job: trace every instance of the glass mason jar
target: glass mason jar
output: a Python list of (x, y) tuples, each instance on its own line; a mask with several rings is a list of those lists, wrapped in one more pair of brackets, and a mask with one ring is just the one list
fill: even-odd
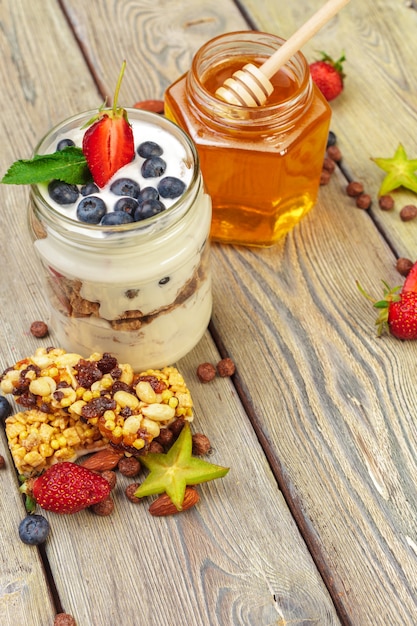
[[(136, 371), (170, 365), (190, 351), (202, 337), (208, 325), (212, 308), (211, 283), (208, 240), (211, 218), (211, 202), (204, 190), (197, 153), (192, 142), (180, 128), (162, 116), (135, 109), (128, 109), (129, 122), (141, 132), (145, 125), (149, 136), (162, 145), (165, 137), (171, 143), (170, 153), (164, 158), (181, 160), (179, 167), (187, 171), (189, 181), (185, 192), (161, 213), (138, 222), (111, 226), (93, 225), (79, 221), (64, 209), (55, 206), (47, 191), (47, 185), (32, 185), (29, 206), (29, 221), (35, 247), (45, 270), (45, 281), (51, 314), (50, 324), (59, 347), (86, 357), (95, 352), (111, 352), (121, 363), (130, 363)], [(36, 154), (47, 154), (55, 151), (58, 140), (78, 132), (95, 113), (90, 111), (70, 118), (49, 132), (36, 148)], [(123, 175), (124, 167), (116, 175)], [(76, 145), (82, 145), (79, 137)]]
[(203, 177), (213, 205), (211, 237), (219, 242), (249, 245), (270, 246), (296, 225), (316, 202), (327, 141), (331, 114), (331, 109), (311, 79), (308, 63), (300, 51), (271, 79), (274, 89), (266, 104), (253, 108), (228, 104), (215, 95), (216, 91), (233, 72), (250, 62), (259, 66), (283, 44), (283, 39), (271, 34), (249, 31), (242, 31), (219, 36), (208, 42), (196, 53), (190, 70), (167, 89), (165, 96), (165, 113), (191, 136), (198, 150)]

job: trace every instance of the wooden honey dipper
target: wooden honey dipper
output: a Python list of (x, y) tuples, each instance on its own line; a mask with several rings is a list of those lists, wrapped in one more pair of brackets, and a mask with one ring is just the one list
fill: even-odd
[(259, 67), (252, 64), (245, 65), (242, 69), (235, 72), (230, 78), (226, 79), (223, 85), (215, 92), (218, 97), (230, 104), (251, 107), (263, 105), (274, 89), (270, 80), (287, 61), (317, 32), (351, 0), (329, 0), (270, 57)]

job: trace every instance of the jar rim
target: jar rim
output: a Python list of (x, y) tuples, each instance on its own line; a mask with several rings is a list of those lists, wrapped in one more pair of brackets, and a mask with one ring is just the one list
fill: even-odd
[[(105, 241), (108, 237), (101, 237), (102, 234), (114, 236), (118, 234), (138, 234), (143, 231), (149, 234), (158, 230), (158, 223), (166, 222), (178, 213), (180, 217), (184, 206), (190, 208), (199, 187), (200, 171), (199, 156), (193, 141), (184, 130), (164, 116), (156, 113), (130, 107), (125, 107), (129, 119), (134, 118), (153, 124), (166, 130), (182, 143), (192, 167), (192, 175), (189, 183), (183, 194), (174, 201), (172, 205), (160, 213), (140, 221), (125, 224), (106, 226), (86, 223), (64, 214), (48, 203), (47, 199), (40, 189), (40, 183), (31, 184), (31, 194), (37, 209), (49, 225), (64, 229), (68, 227), (73, 235), (77, 234), (83, 238), (90, 238), (97, 242), (101, 239)], [(75, 125), (79, 120), (81, 129), (84, 123), (97, 114), (97, 110), (87, 110), (69, 117), (58, 123), (43, 136), (35, 147), (34, 154), (42, 154), (42, 146), (46, 143), (50, 144), (54, 135), (62, 134), (62, 130), (69, 125)]]
[(219, 35), (206, 42), (197, 52), (193, 58), (189, 75), (194, 87), (198, 84), (198, 89), (204, 100), (204, 104), (207, 109), (223, 115), (227, 114), (227, 119), (236, 121), (243, 124), (247, 123), (251, 124), (255, 116), (259, 122), (263, 118), (267, 119), (272, 116), (276, 116), (278, 111), (288, 108), (289, 105), (296, 106), (298, 101), (302, 99), (312, 91), (312, 83), (307, 59), (301, 51), (296, 52), (285, 65), (300, 79), (298, 92), (278, 102), (271, 103), (267, 102), (260, 106), (254, 107), (227, 103), (208, 90), (200, 79), (201, 69), (207, 55), (211, 59), (217, 54), (217, 58), (235, 56), (240, 56), (246, 51), (243, 47), (250, 47), (250, 52), (258, 54), (272, 55), (286, 40), (277, 35), (260, 31), (249, 30), (247, 31), (235, 31)]

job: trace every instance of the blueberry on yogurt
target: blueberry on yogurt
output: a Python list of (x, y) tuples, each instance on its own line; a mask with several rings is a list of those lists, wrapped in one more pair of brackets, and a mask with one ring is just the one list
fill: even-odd
[(68, 147), (72, 147), (76, 145), (75, 144), (73, 140), (68, 138), (62, 138), (58, 143), (56, 149), (57, 151), (61, 151)]
[(80, 201), (77, 207), (77, 218), (81, 221), (85, 223), (92, 224), (99, 224), (102, 219), (106, 213), (107, 210), (104, 202), (101, 198), (97, 196), (92, 195), (84, 198)]
[(134, 214), (134, 221), (140, 221), (154, 216), (160, 213), (165, 210), (165, 206), (158, 200), (149, 200), (139, 205)]
[(146, 141), (138, 145), (137, 152), (141, 157), (146, 159), (151, 157), (160, 156), (163, 154), (163, 150), (161, 146), (155, 142), (151, 141)]
[(122, 197), (114, 204), (114, 212), (122, 212), (126, 213), (132, 217), (139, 205), (139, 201), (134, 198), (130, 197)]
[(145, 160), (142, 165), (141, 169), (142, 177), (147, 178), (160, 177), (165, 173), (166, 169), (166, 162), (162, 158), (157, 156), (153, 156)]
[(141, 204), (149, 200), (159, 200), (159, 193), (155, 187), (147, 186), (149, 187), (144, 187), (141, 191), (138, 198), (138, 203)]
[(81, 195), (86, 196), (99, 192), (99, 188), (93, 181), (87, 183), (80, 188)]
[(110, 187), (110, 191), (116, 195), (123, 196), (129, 196), (135, 198), (137, 198), (140, 192), (140, 185), (135, 181), (129, 178), (119, 178), (112, 183)]
[(54, 179), (49, 183), (48, 188), (48, 192), (52, 200), (56, 202), (61, 205), (65, 205), (72, 204), (77, 201), (79, 195), (79, 191), (76, 185), (67, 183)]
[(185, 192), (186, 186), (184, 182), (178, 178), (170, 176), (167, 176), (158, 182), (157, 189), (161, 197), (165, 198), (174, 199), (180, 196)]
[(122, 211), (117, 211), (105, 214), (100, 223), (100, 224), (105, 226), (112, 225), (119, 225), (129, 223), (133, 223), (133, 217), (127, 213)]

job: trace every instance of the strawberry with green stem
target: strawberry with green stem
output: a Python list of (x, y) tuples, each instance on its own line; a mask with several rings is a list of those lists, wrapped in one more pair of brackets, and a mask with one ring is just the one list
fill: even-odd
[(88, 124), (92, 124), (85, 132), (83, 139), (82, 149), (94, 181), (99, 187), (103, 187), (118, 170), (132, 161), (135, 155), (133, 132), (125, 109), (118, 106), (118, 97), (126, 63), (124, 61), (117, 83), (112, 108), (108, 109), (101, 108), (98, 113)]
[(408, 340), (413, 340), (417, 339), (417, 263), (415, 263), (409, 272), (402, 288), (399, 286), (391, 288), (383, 280), (384, 290), (382, 300), (375, 300), (367, 294), (358, 282), (357, 285), (362, 294), (373, 303), (373, 306), (379, 310), (379, 314), (376, 320), (377, 332), (379, 337), (387, 330), (393, 336), (399, 339)]
[(60, 462), (48, 468), (44, 473), (37, 477), (28, 479), (20, 486), (20, 491), (26, 495), (26, 507), (29, 512), (33, 512), (37, 503), (43, 509), (61, 514), (72, 514), (98, 503), (107, 498), (110, 493), (110, 483), (99, 474), (84, 467), (71, 462)]
[(343, 63), (346, 59), (344, 54), (336, 61), (332, 59), (329, 55), (324, 52), (321, 52), (322, 55), (321, 59), (309, 64), (310, 72), (312, 79), (324, 96), (328, 102), (329, 101), (333, 100), (342, 93), (344, 86), (344, 80), (345, 76), (343, 70)]

